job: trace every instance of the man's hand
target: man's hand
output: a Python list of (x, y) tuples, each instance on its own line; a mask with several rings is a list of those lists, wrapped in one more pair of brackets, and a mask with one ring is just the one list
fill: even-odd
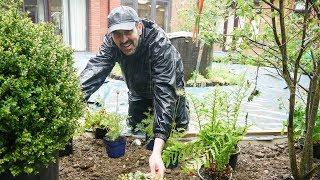
[(155, 138), (154, 144), (153, 151), (149, 159), (149, 164), (151, 172), (151, 175), (157, 179), (158, 179), (162, 180), (164, 176), (165, 170), (164, 164), (162, 160), (161, 154), (164, 144), (164, 140), (163, 140), (159, 138)]

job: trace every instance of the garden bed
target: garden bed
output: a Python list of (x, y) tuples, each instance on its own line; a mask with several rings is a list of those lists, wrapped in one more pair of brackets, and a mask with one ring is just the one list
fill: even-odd
[[(133, 139), (129, 138), (127, 144), (125, 156), (117, 159), (112, 159), (107, 157), (102, 140), (93, 139), (90, 134), (85, 134), (74, 140), (74, 154), (60, 159), (60, 180), (110, 180), (116, 179), (120, 174), (139, 171), (145, 172), (149, 172), (148, 161), (151, 151), (146, 150), (143, 146), (137, 146), (132, 143)], [(259, 179), (269, 180), (274, 179), (290, 179), (290, 172), (287, 146), (285, 142), (273, 143), (267, 143), (252, 141), (251, 142), (245, 141), (240, 143), (241, 150), (236, 170), (233, 174), (233, 179), (237, 179), (241, 180), (246, 179), (250, 179), (254, 180)], [(167, 179), (199, 179), (195, 176), (183, 174), (178, 165), (178, 168), (171, 170), (167, 170), (165, 177)]]

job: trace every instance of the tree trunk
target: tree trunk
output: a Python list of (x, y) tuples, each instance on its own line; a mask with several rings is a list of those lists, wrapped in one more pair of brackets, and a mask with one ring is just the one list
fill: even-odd
[(200, 44), (198, 54), (196, 66), (196, 72), (199, 72), (199, 70), (201, 62), (203, 51), (204, 45), (205, 45), (203, 41), (200, 41)]

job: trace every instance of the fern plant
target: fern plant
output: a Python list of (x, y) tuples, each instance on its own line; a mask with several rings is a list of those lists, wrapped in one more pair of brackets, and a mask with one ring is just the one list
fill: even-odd
[(144, 112), (144, 115), (147, 117), (140, 122), (142, 123), (137, 124), (136, 131), (140, 131), (146, 134), (146, 137), (150, 140), (154, 137), (153, 128), (154, 117), (152, 113), (151, 114), (151, 109), (149, 109), (148, 112)]
[(175, 166), (178, 162), (184, 160), (189, 151), (188, 147), (189, 143), (185, 142), (181, 142), (180, 139), (181, 138), (186, 134), (182, 132), (179, 132), (179, 130), (172, 130), (169, 138), (166, 143), (165, 147), (162, 153), (162, 158), (164, 163), (167, 168), (171, 166)]
[(239, 128), (235, 130), (230, 129), (227, 123), (223, 122), (218, 122), (206, 127), (201, 131), (200, 131), (198, 136), (199, 140), (197, 144), (203, 156), (205, 161), (204, 165), (208, 168), (214, 164), (218, 172), (222, 172), (226, 167), (229, 162), (230, 157), (232, 153), (236, 151), (236, 146), (243, 136), (245, 129), (243, 128)]
[(240, 104), (247, 95), (249, 84), (243, 83), (234, 91), (229, 92), (221, 90), (217, 88), (203, 99), (200, 99), (190, 96), (191, 101), (195, 109), (196, 115), (198, 121), (199, 129), (200, 129), (196, 140), (192, 146), (193, 157), (196, 157), (202, 160), (205, 168), (209, 169), (212, 173), (214, 170), (219, 177), (226, 168), (230, 158), (231, 154), (235, 152), (237, 144), (243, 137), (248, 129), (248, 125), (240, 126), (237, 124), (240, 112)]
[[(305, 136), (305, 131), (306, 127), (304, 117), (305, 119), (305, 113), (304, 109), (306, 109), (301, 105), (297, 105), (297, 107), (294, 112), (294, 120), (293, 118), (294, 124), (293, 130), (294, 134), (294, 139), (296, 140), (300, 140), (304, 138)], [(316, 118), (315, 125), (312, 138), (314, 143), (320, 143), (320, 111), (319, 111)], [(287, 121), (284, 121), (283, 126), (283, 130), (287, 128)]]

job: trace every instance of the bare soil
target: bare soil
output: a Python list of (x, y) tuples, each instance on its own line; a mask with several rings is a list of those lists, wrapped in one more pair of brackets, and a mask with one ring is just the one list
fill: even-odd
[[(132, 138), (127, 138), (127, 143), (125, 156), (115, 159), (109, 158), (106, 153), (103, 141), (92, 138), (89, 134), (83, 135), (73, 141), (74, 143), (74, 154), (59, 159), (59, 164), (60, 172), (59, 174), (60, 180), (110, 180), (117, 179), (120, 174), (139, 171), (147, 173), (149, 172), (148, 161), (151, 151), (146, 150), (144, 146), (138, 146), (134, 144)], [(288, 150), (286, 142), (270, 143), (265, 143), (253, 141), (245, 141), (240, 144), (241, 151), (238, 160), (237, 166), (232, 176), (232, 179), (239, 180), (267, 180), (292, 179), (290, 173), (288, 154)], [(172, 170), (168, 169), (165, 174), (165, 178), (171, 180), (177, 180), (200, 179), (195, 175), (182, 173), (180, 166)]]

